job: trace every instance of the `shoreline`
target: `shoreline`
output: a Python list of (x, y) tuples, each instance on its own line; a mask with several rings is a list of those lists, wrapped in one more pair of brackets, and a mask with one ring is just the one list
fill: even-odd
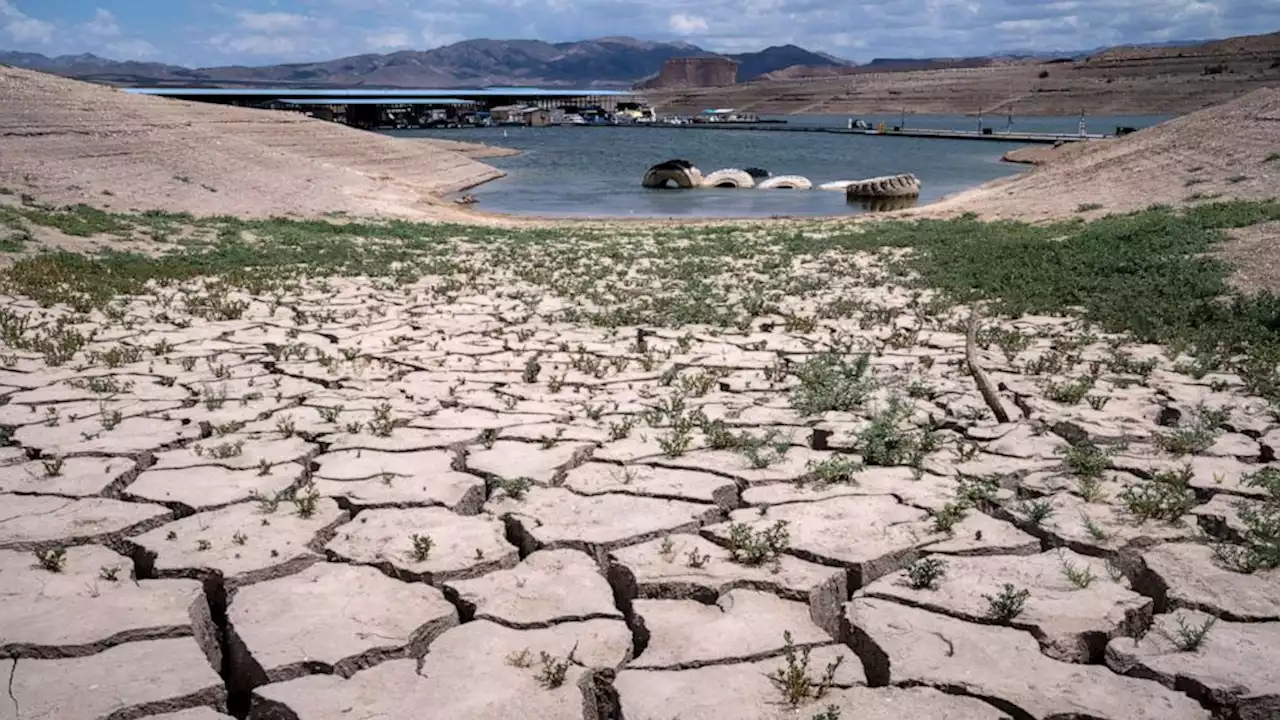
[[(516, 148), (435, 137), (396, 137), (287, 113), (144, 96), (39, 73), (0, 67), (0, 83), (15, 110), (0, 119), (0, 142), (6, 162), (0, 168), (0, 186), (50, 205), (86, 204), (113, 212), (185, 212), (196, 216), (285, 217), (316, 218), (335, 216), (518, 226), (564, 225), (675, 226), (820, 223), (949, 217), (970, 213), (985, 217), (1039, 221), (1129, 211), (1157, 202), (1178, 206), (1218, 197), (1256, 199), (1275, 192), (1278, 163), (1259, 165), (1269, 148), (1280, 147), (1280, 137), (1265, 118), (1277, 113), (1280, 91), (1265, 90), (1113, 140), (1079, 143), (1055, 152), (1052, 163), (938, 198), (926, 205), (880, 213), (706, 217), (589, 215), (572, 217), (509, 213), (454, 203), (453, 197), (507, 174), (477, 159), (517, 155)], [(1222, 126), (1236, 127), (1233, 138), (1217, 137)], [(86, 107), (104, 117), (87, 126)], [(1021, 147), (1011, 157), (1038, 151)]]

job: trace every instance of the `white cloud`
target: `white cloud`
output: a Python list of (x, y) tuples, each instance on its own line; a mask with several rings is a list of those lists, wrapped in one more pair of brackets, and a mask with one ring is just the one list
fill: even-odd
[(372, 50), (382, 50), (408, 47), (411, 43), (410, 37), (405, 31), (394, 29), (385, 29), (367, 33), (364, 38), (366, 47)]
[(670, 31), (680, 35), (691, 35), (700, 33), (704, 33), (708, 31), (708, 22), (702, 17), (681, 12), (669, 15), (667, 24)]
[(235, 12), (237, 24), (233, 32), (219, 33), (209, 39), (208, 44), (223, 53), (231, 55), (246, 55), (298, 59), (314, 59), (326, 56), (331, 38), (326, 34), (337, 25), (330, 19), (294, 13), (275, 12), (258, 13), (246, 11)]
[(425, 49), (430, 49), (442, 47), (454, 44), (466, 40), (466, 36), (459, 33), (449, 32), (436, 32), (429, 28), (422, 30), (421, 36), (423, 43), (422, 47)]
[(245, 35), (239, 34), (221, 34), (210, 39), (210, 44), (221, 52), (229, 54), (287, 57), (298, 52), (301, 46), (292, 38), (254, 34)]
[(108, 10), (101, 8), (97, 8), (94, 18), (81, 27), (88, 35), (101, 38), (115, 37), (121, 34), (121, 30), (115, 16)]
[(108, 43), (105, 48), (111, 56), (118, 59), (134, 60), (152, 57), (158, 54), (158, 50), (149, 42), (139, 39), (127, 39)]
[(240, 28), (247, 31), (271, 34), (303, 31), (316, 24), (315, 20), (308, 16), (297, 14), (279, 12), (257, 13), (243, 11), (237, 13)]
[(14, 43), (25, 44), (29, 43), (48, 44), (53, 38), (57, 27), (49, 22), (32, 17), (25, 14), (7, 0), (0, 0), (0, 28)]

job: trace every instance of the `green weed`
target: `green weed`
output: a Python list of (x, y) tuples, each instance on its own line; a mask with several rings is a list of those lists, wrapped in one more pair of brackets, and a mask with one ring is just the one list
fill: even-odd
[(987, 615), (991, 619), (1001, 622), (1007, 622), (1018, 616), (1023, 610), (1027, 601), (1030, 597), (1030, 592), (1025, 589), (1017, 589), (1012, 583), (1005, 583), (1000, 592), (995, 595), (984, 594), (983, 598), (987, 600), (989, 604)]
[(1128, 486), (1121, 492), (1119, 497), (1130, 514), (1139, 521), (1160, 520), (1169, 523), (1177, 522), (1195, 506), (1195, 496), (1189, 484), (1194, 472), (1188, 464), (1179, 470), (1166, 470), (1159, 473), (1150, 481)]
[(945, 577), (947, 564), (945, 560), (931, 556), (918, 559), (906, 568), (906, 584), (913, 589), (935, 589), (937, 581)]
[(792, 392), (792, 406), (806, 415), (818, 414), (829, 411), (849, 411), (857, 409), (876, 386), (876, 381), (870, 371), (870, 355), (858, 355), (852, 362), (834, 353), (823, 353), (811, 358), (796, 368), (794, 373), (801, 384)]
[(784, 665), (767, 676), (779, 691), (785, 704), (791, 707), (796, 707), (810, 700), (820, 700), (828, 693), (834, 682), (835, 675), (844, 659), (844, 655), (839, 655), (827, 665), (820, 677), (816, 679), (812, 678), (809, 671), (811, 648), (807, 647), (797, 651), (790, 631), (784, 631)]
[(771, 526), (763, 530), (753, 531), (750, 525), (740, 522), (734, 523), (729, 527), (728, 548), (731, 561), (750, 566), (758, 566), (771, 561), (777, 561), (782, 553), (789, 547), (790, 537), (787, 528), (789, 523), (784, 520), (778, 520)]

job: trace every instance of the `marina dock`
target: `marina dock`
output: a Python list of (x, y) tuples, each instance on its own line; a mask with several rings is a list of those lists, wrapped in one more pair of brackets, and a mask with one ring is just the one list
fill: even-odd
[(766, 132), (801, 132), (892, 137), (905, 137), (972, 140), (1006, 142), (1051, 144), (1106, 139), (1114, 136), (1102, 134), (1015, 132), (992, 129), (981, 132), (977, 131), (917, 128), (905, 128), (900, 130), (854, 129), (833, 127), (785, 125), (761, 125), (718, 122), (714, 123), (676, 124), (658, 123), (642, 125), (646, 127), (681, 129), (718, 130), (738, 130)]

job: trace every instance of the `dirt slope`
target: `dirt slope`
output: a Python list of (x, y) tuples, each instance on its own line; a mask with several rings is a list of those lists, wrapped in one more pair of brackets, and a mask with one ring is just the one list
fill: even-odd
[(918, 210), (917, 214), (943, 214), (972, 211), (982, 216), (1034, 220), (1075, 215), (1082, 206), (1099, 206), (1088, 214), (1124, 212), (1159, 203), (1181, 205), (1218, 199), (1267, 199), (1280, 195), (1280, 90), (1263, 89), (1230, 103), (1193, 113), (1115, 140), (1086, 143), (1063, 148), (1058, 156), (1031, 172), (987, 184)]
[[(500, 172), (459, 152), (464, 144), (390, 138), (290, 113), (211, 105), (127, 94), (113, 89), (29, 71), (0, 67), (0, 186), (56, 204), (85, 203), (115, 210), (187, 211), (197, 215), (310, 216), (340, 212), (363, 216), (391, 216), (424, 219), (455, 217), (460, 213), (438, 197), (500, 176)], [(485, 155), (485, 148), (470, 147), (467, 154)]]
[(1091, 115), (1182, 114), (1225, 102), (1260, 88), (1280, 85), (1280, 32), (1175, 48), (1114, 50), (1074, 62), (1050, 63), (1028, 62), (989, 67), (869, 73), (837, 77), (799, 78), (746, 83), (727, 87), (644, 93), (665, 113), (695, 112), (707, 107), (729, 107), (761, 113), (830, 114), (850, 115), (911, 113), (944, 114), (1003, 113), (1007, 107), (1016, 115), (1074, 115), (1083, 110)]

